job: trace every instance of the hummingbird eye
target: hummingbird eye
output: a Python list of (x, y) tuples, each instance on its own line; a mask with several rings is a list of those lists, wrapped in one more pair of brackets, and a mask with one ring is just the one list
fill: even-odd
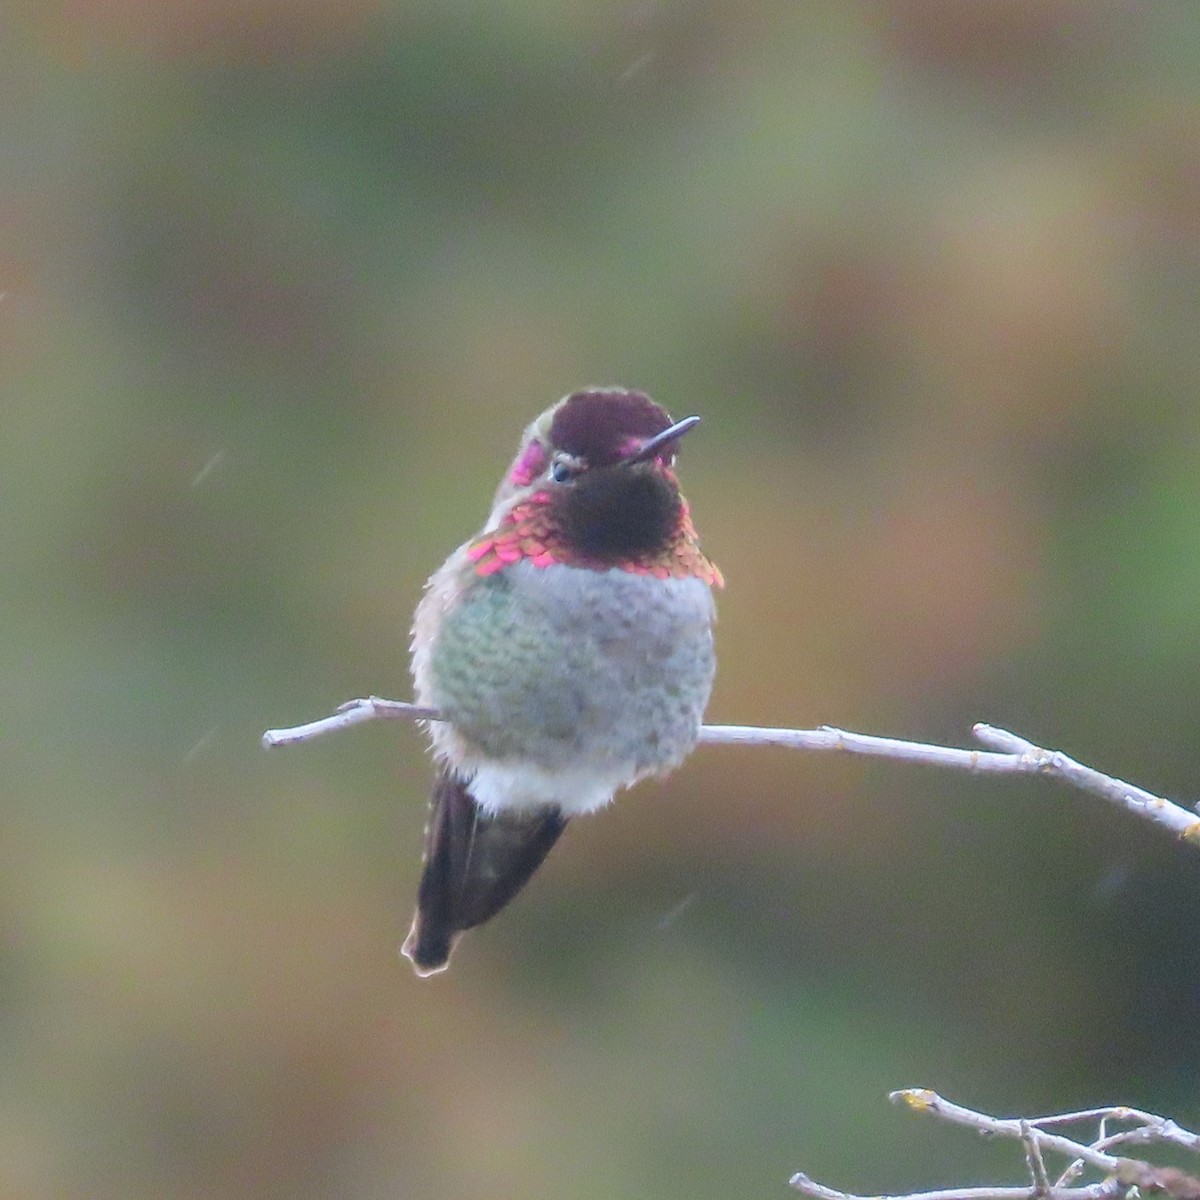
[(550, 469), (550, 476), (553, 481), (560, 484), (564, 484), (573, 480), (579, 472), (579, 467), (565, 458), (557, 457), (552, 463)]

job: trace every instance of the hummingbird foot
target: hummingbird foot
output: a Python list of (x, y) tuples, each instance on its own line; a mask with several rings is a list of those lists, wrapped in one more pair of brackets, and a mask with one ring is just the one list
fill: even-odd
[(449, 769), (441, 768), (434, 785), (425, 837), (424, 867), (418, 890), (416, 915), (401, 950), (421, 977), (445, 971), (454, 945), (461, 933), (491, 918), (521, 890), (558, 839), (569, 820), (557, 805), (487, 813), (469, 792), (469, 784)]

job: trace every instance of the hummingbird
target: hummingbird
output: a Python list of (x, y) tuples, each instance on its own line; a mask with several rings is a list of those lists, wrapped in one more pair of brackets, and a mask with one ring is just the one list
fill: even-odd
[(695, 746), (715, 673), (713, 588), (723, 585), (719, 570), (703, 553), (675, 472), (679, 442), (700, 420), (694, 416), (677, 421), (642, 392), (616, 387), (591, 387), (566, 395), (529, 425), (481, 532), (454, 551), (428, 582), (413, 623), (412, 666), (417, 704), (436, 709), (441, 719), (426, 722), (436, 762), (414, 921), (401, 950), (421, 977), (443, 971), (460, 934), (496, 915), (526, 884), (574, 816), (600, 809), (621, 788), (674, 770)]

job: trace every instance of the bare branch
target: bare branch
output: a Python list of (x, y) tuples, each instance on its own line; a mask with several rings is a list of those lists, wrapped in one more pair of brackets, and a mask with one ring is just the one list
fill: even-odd
[[(1169, 1119), (1119, 1105), (1035, 1118), (998, 1118), (957, 1105), (926, 1089), (911, 1088), (891, 1093), (889, 1099), (919, 1113), (927, 1113), (945, 1121), (970, 1128), (986, 1136), (1010, 1138), (1023, 1144), (1033, 1186), (956, 1188), (898, 1196), (858, 1197), (818, 1184), (801, 1172), (792, 1177), (790, 1186), (815, 1200), (1128, 1200), (1133, 1191), (1163, 1193), (1172, 1200), (1200, 1200), (1200, 1180), (1173, 1167), (1161, 1167), (1140, 1160), (1114, 1157), (1102, 1149), (1139, 1135), (1147, 1141), (1167, 1142), (1200, 1152), (1200, 1138)], [(1058, 1134), (1047, 1132), (1047, 1128), (1095, 1121), (1098, 1126), (1098, 1139), (1088, 1145)], [(1050, 1184), (1042, 1155), (1046, 1153), (1064, 1154), (1074, 1160), (1055, 1184)], [(1066, 1182), (1081, 1175), (1086, 1165), (1105, 1174), (1101, 1181), (1082, 1186), (1066, 1186)], [(1137, 1128), (1109, 1135), (1105, 1126), (1109, 1120), (1137, 1124)]]
[[(1185, 1129), (1172, 1119), (1126, 1106), (1107, 1106), (1072, 1112), (1011, 1121), (990, 1117), (947, 1101), (936, 1093), (925, 1089), (906, 1089), (889, 1094), (893, 1103), (902, 1103), (919, 1112), (928, 1111), (951, 1122), (969, 1125), (989, 1134), (1022, 1137), (1010, 1130), (1024, 1125), (1036, 1130), (1041, 1144), (1066, 1153), (1074, 1153), (1066, 1147), (1075, 1145), (1071, 1140), (1044, 1133), (1047, 1127), (1095, 1121), (1099, 1123), (1099, 1137), (1088, 1145), (1092, 1151), (1100, 1151), (1109, 1145), (1158, 1142), (1174, 1144), (1200, 1154), (1200, 1135)], [(1109, 1135), (1105, 1126), (1110, 1121), (1136, 1124), (1138, 1128)]]
[[(1079, 1111), (1027, 1119), (1029, 1125), (1042, 1128), (1088, 1122), (1098, 1122), (1098, 1136), (1090, 1144), (1093, 1150), (1107, 1151), (1120, 1146), (1149, 1145), (1157, 1143), (1172, 1144), (1200, 1153), (1200, 1136), (1182, 1128), (1173, 1120), (1126, 1106), (1104, 1106)], [(1085, 1165), (1081, 1159), (1075, 1159), (1056, 1180), (1054, 1186), (1060, 1187), (1079, 1177)], [(1109, 1122), (1131, 1123), (1136, 1127), (1109, 1134), (1107, 1128)]]
[[(808, 751), (831, 751), (966, 771), (975, 774), (1048, 776), (1102, 798), (1200, 848), (1200, 817), (1197, 813), (1140, 788), (1083, 765), (1059, 751), (1046, 750), (1013, 733), (985, 724), (974, 725), (973, 733), (989, 750), (948, 747), (850, 732), (826, 726), (808, 730), (706, 724), (700, 729), (699, 743), (710, 745), (771, 745)], [(334, 715), (296, 727), (268, 730), (261, 740), (266, 748), (308, 741), (331, 732), (378, 719), (417, 721), (442, 719), (436, 710), (373, 696), (344, 703)], [(1076, 1113), (1060, 1120), (1076, 1119)]]
[(984, 1134), (1024, 1141), (1027, 1133), (1033, 1137), (1041, 1150), (1063, 1154), (1073, 1159), (1080, 1159), (1092, 1166), (1108, 1172), (1114, 1171), (1122, 1160), (1061, 1135), (1048, 1133), (1038, 1128), (1034, 1122), (988, 1116), (953, 1103), (928, 1089), (910, 1088), (891, 1093), (888, 1098), (894, 1103), (903, 1104), (915, 1112), (932, 1114), (949, 1123), (963, 1125)]
[[(797, 1173), (788, 1181), (794, 1189), (816, 1200), (1033, 1200), (1039, 1194), (1029, 1187), (963, 1187), (891, 1196), (861, 1197), (829, 1188), (815, 1182), (803, 1173)], [(1044, 1194), (1047, 1200), (1116, 1200), (1126, 1190), (1113, 1179), (1077, 1188), (1052, 1188)]]

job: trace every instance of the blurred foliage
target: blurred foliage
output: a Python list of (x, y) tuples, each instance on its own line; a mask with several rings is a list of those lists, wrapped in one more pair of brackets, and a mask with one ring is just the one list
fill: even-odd
[(1033, 1112), (1119, 1100), (1197, 1121), (1200, 1076), (1200, 859), (1094, 801), (1036, 786), (737, 749), (703, 750), (664, 787), (644, 786), (573, 831), (519, 903), (462, 945), (450, 975), (421, 984), (395, 956), (415, 887), (429, 765), (412, 730), (375, 728), (267, 757), (260, 730), (319, 716), (352, 694), (407, 695), (407, 622), (425, 577), (479, 522), (524, 424), (556, 396), (587, 382), (627, 382), (706, 422), (685, 453), (684, 479), (707, 548), (725, 570), (713, 717), (961, 741), (985, 718), (1181, 799), (1200, 793), (1200, 6), (1093, 0), (842, 0), (412, 4), (357, 0), (99, 0), (62, 6), (12, 0), (1, 23), (0, 320), (3, 755), (0, 1190), (15, 1197), (771, 1196), (795, 1169), (863, 1192), (1004, 1177), (1016, 1164), (886, 1108), (887, 1089), (924, 1084), (993, 1112)]

